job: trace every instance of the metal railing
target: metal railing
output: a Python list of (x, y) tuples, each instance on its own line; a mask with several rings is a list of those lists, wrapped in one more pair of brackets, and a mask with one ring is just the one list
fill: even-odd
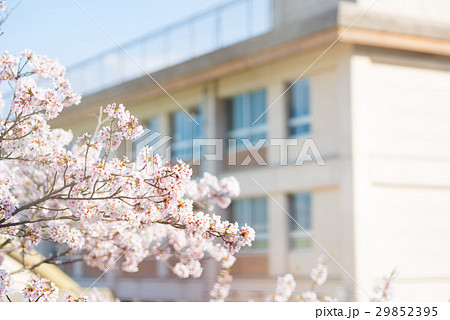
[(147, 72), (153, 72), (185, 61), (256, 36), (267, 32), (272, 29), (272, 0), (232, 0), (213, 9), (191, 17), (185, 20), (124, 44), (123, 48), (139, 63), (134, 62), (119, 46), (94, 57), (72, 66), (67, 71), (67, 76), (75, 90), (84, 94), (90, 94), (139, 77), (145, 74), (142, 68)]

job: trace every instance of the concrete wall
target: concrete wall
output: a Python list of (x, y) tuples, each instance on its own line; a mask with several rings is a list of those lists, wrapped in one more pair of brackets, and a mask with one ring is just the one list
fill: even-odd
[[(398, 300), (434, 300), (447, 301), (450, 287), (450, 259), (447, 246), (450, 242), (450, 167), (449, 156), (450, 132), (448, 125), (450, 118), (450, 93), (447, 88), (450, 81), (450, 61), (439, 64), (429, 56), (422, 56), (420, 61), (416, 55), (404, 53), (401, 66), (391, 61), (398, 61), (398, 55), (388, 51), (373, 52), (361, 50), (352, 60), (352, 112), (354, 136), (354, 171), (356, 274), (358, 282), (365, 288), (373, 287), (375, 278), (388, 273), (395, 267), (400, 271), (394, 298)], [(434, 69), (427, 67), (427, 60), (436, 62)], [(359, 290), (358, 299), (365, 300), (365, 294)]]
[[(412, 18), (416, 20), (420, 20), (427, 21), (431, 23), (450, 23), (450, 2), (446, 0), (425, 0), (427, 1), (419, 0), (380, 0), (372, 7), (371, 11), (375, 11), (383, 14), (387, 14), (395, 16)], [(374, 0), (355, 0), (362, 8), (366, 8), (370, 6), (374, 3)]]

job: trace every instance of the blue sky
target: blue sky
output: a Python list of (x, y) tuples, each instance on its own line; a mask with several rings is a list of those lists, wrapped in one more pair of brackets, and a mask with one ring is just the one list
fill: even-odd
[[(6, 49), (13, 53), (17, 53), (27, 47), (38, 53), (59, 59), (64, 65), (69, 66), (90, 57), (116, 46), (112, 41), (76, 4), (73, 0), (22, 0), (19, 5), (6, 22), (2, 29), (4, 33), (0, 38), (0, 52)], [(88, 10), (112, 36), (122, 43), (163, 27), (208, 9), (213, 8), (219, 4), (228, 2), (228, 0), (168, 0), (164, 1), (152, 0), (78, 0), (80, 4)], [(12, 7), (19, 2), (16, 0), (8, 0), (7, 5)]]

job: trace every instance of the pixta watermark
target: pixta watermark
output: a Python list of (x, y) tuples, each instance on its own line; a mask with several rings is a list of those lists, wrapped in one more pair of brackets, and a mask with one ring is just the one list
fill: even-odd
[(151, 147), (154, 154), (158, 154), (166, 161), (174, 161), (181, 159), (196, 166), (201, 164), (206, 161), (209, 162), (216, 161), (224, 163), (227, 166), (262, 166), (273, 165), (285, 166), (290, 165), (300, 166), (306, 163), (314, 163), (320, 166), (324, 166), (325, 162), (315, 141), (311, 138), (299, 138), (239, 139), (203, 138), (182, 140), (167, 136), (155, 131), (145, 130), (143, 134), (137, 139), (128, 143), (126, 147), (126, 154), (134, 160), (141, 149), (146, 146)]

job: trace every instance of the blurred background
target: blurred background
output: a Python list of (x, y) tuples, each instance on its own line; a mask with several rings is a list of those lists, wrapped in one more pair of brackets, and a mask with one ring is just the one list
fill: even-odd
[[(146, 128), (170, 137), (171, 156), (193, 163), (192, 140), (200, 138), (224, 139), (224, 161), (204, 161), (193, 167), (196, 176), (206, 171), (221, 176), (235, 176), (241, 184), (241, 196), (221, 215), (255, 227), (257, 234), (255, 244), (241, 253), (231, 271), (234, 279), (229, 300), (262, 299), (274, 291), (276, 277), (295, 270), (299, 293), (310, 288), (309, 272), (325, 248), (343, 268), (329, 260), (330, 280), (317, 291), (344, 300), (368, 301), (364, 291), (370, 292), (379, 279), (396, 268), (399, 273), (393, 300), (448, 301), (450, 295), (450, 147), (450, 2), (446, 0), (316, 0), (142, 1), (38, 1), (23, 0), (5, 23), (0, 41), (2, 48), (16, 54), (25, 48), (57, 58), (67, 66), (68, 79), (84, 97), (80, 106), (66, 110), (52, 125), (74, 130), (75, 135), (94, 129), (99, 106), (114, 102), (124, 103)], [(219, 268), (213, 261), (207, 261), (201, 279), (177, 279), (163, 263), (150, 260), (142, 262), (139, 272), (132, 274), (113, 270), (102, 276), (96, 285), (110, 288), (117, 297), (125, 301), (141, 300), (194, 301), (207, 300)], [(254, 146), (259, 139), (291, 139), (286, 164), (279, 149), (268, 142), (252, 151), (239, 143), (233, 149), (226, 142), (230, 139), (248, 138)], [(87, 287), (102, 273), (78, 262), (63, 268), (74, 280)], [(325, 163), (322, 167), (313, 160), (295, 164), (305, 139), (312, 138)], [(257, 164), (250, 151), (258, 152), (267, 165)], [(131, 157), (124, 145), (120, 152)], [(247, 157), (254, 159), (243, 165)], [(304, 228), (293, 222), (290, 215)]]

